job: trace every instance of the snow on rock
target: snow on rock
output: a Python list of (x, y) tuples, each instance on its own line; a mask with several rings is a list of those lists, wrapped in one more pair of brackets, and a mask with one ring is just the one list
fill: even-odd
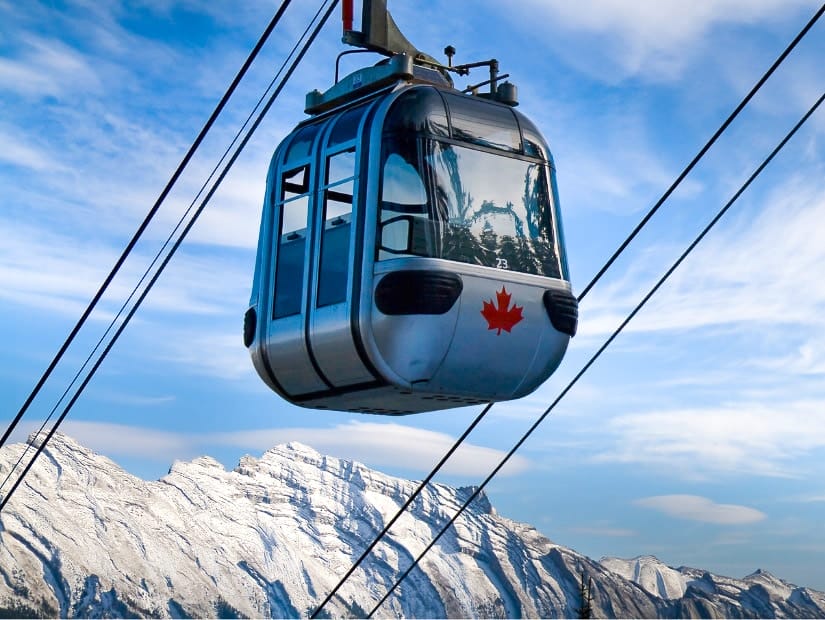
[(653, 556), (640, 556), (629, 560), (617, 558), (603, 558), (599, 561), (605, 568), (637, 584), (647, 592), (670, 602), (671, 617), (761, 617), (765, 618), (782, 617), (821, 617), (825, 608), (825, 594), (806, 588), (798, 588), (760, 569), (740, 580), (712, 574), (706, 571), (687, 567), (671, 568)]
[[(257, 458), (245, 456), (231, 472), (209, 456), (173, 464), (166, 476), (156, 481), (143, 481), (65, 436), (57, 434), (0, 517), (0, 616), (123, 617), (308, 617), (416, 487), (417, 483), (384, 475), (358, 463), (325, 456), (298, 442), (277, 446)], [(638, 572), (614, 560), (598, 563), (550, 541), (533, 528), (498, 516), (482, 493), (383, 606), (378, 615), (404, 617), (574, 617), (581, 603), (579, 584), (582, 573), (592, 578), (594, 615), (615, 617), (784, 615), (823, 616), (825, 604), (821, 593), (794, 587), (762, 572), (737, 581), (669, 569), (651, 557)], [(335, 617), (364, 617), (474, 489), (430, 484), (323, 612)], [(27, 447), (23, 443), (0, 448), (0, 475), (5, 475)]]
[(665, 599), (678, 599), (684, 595), (687, 585), (687, 578), (677, 570), (666, 565), (653, 556), (642, 556), (629, 560), (614, 558), (601, 558), (600, 563), (611, 571), (639, 585), (646, 591), (658, 597)]

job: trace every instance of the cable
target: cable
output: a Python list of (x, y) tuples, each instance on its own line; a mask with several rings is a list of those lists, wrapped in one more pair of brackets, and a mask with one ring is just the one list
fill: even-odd
[[(672, 193), (747, 104), (821, 16), (825, 10), (825, 3), (818, 11), (801, 30), (758, 81), (748, 94), (733, 111), (709, 140), (650, 210), (584, 289), (578, 297), (580, 303), (588, 293)], [(316, 609), (310, 618), (316, 618), (323, 608), (332, 598), (380, 540), (386, 535), (391, 527), (411, 503), (424, 489), (426, 484), (422, 483), (413, 493), (407, 501), (376, 537), (355, 563), (339, 581), (330, 593)], [(435, 467), (424, 481), (430, 481), (447, 460), (463, 442), (468, 434), (466, 431), (454, 444), (443, 459)], [(494, 403), (490, 402), (472, 423), (470, 427), (474, 428), (487, 413)]]
[(47, 435), (40, 443), (35, 454), (9, 491), (0, 502), (0, 512), (4, 508), (31, 468), (90, 381), (105, 358), (128, 324), (171, 259), (174, 255), (242, 151), (306, 53), (336, 6), (339, 0), (332, 0), (325, 14), (296, 58), (275, 91), (269, 99), (250, 129), (218, 178), (215, 184), (201, 203), (196, 211), (148, 284), (98, 359)]
[[(61, 404), (67, 396), (106, 338), (112, 330), (143, 283), (164, 252), (183, 223), (231, 150), (282, 73), (304, 39), (323, 10), (326, 0), (324, 0), (302, 34), (298, 39), (271, 81), (237, 132), (185, 211), (140, 278), (85, 360), (34, 435), (39, 436), (48, 424)], [(32, 447), (30, 443), (25, 448), (0, 485), (0, 492), (4, 488)]]
[(398, 579), (367, 616), (371, 618), (389, 596), (412, 570), (416, 567), (423, 557), (435, 544), (480, 493), (552, 411), (555, 407), (593, 364), (672, 274), (758, 176), (817, 109), (825, 98), (824, 92), (808, 111), (789, 132), (770, 154), (757, 168), (733, 196), (671, 266), (620, 325), (597, 351), (544, 412), (462, 505), (454, 515), (441, 529), (435, 537)]
[(813, 26), (825, 11), (825, 2), (817, 12), (787, 47), (731, 114), (724, 122), (677, 178), (612, 255), (577, 298), (581, 301), (591, 289), (595, 285), (651, 218), (721, 135), (798, 43)]
[(292, 0), (283, 0), (282, 4), (264, 31), (246, 60), (181, 161), (154, 204), (147, 214), (93, 298), (26, 400), (0, 439), (0, 448), (4, 445), (55, 368), (85, 323), (155, 215), (194, 154), (244, 75), (282, 16)]
[(455, 451), (483, 418), (494, 403), (487, 404), (461, 436), (441, 459), (426, 478), (420, 483), (418, 487), (374, 539), (370, 545), (366, 548), (358, 559), (349, 569), (310, 617), (312, 619), (316, 618), (325, 605), (329, 602), (341, 587), (381, 540), (411, 504), (426, 487), (435, 475), (452, 455)]

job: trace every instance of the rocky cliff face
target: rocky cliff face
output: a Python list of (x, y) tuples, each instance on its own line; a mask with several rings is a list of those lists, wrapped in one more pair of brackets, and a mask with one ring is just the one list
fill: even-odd
[[(309, 615), (416, 487), (414, 482), (383, 475), (360, 464), (323, 456), (300, 443), (278, 446), (257, 459), (246, 456), (232, 472), (208, 456), (176, 465), (159, 481), (142, 481), (64, 436), (57, 435), (0, 517), (0, 609), (18, 615), (121, 617), (133, 615), (153, 617), (296, 617)], [(379, 611), (382, 616), (427, 617), (574, 617), (581, 602), (579, 583), (581, 571), (593, 579), (593, 615), (615, 617), (788, 615), (825, 616), (825, 595), (792, 586), (762, 572), (737, 581), (689, 569), (670, 569), (653, 558), (596, 562), (548, 540), (530, 526), (499, 517), (482, 495), (432, 550)], [(365, 615), (472, 491), (432, 484), (324, 610), (334, 617)], [(0, 476), (4, 477), (26, 446), (18, 443), (0, 450)]]
[(805, 588), (799, 588), (780, 579), (761, 569), (739, 580), (715, 575), (706, 571), (685, 567), (675, 569), (664, 564), (653, 556), (642, 556), (629, 560), (614, 558), (603, 558), (600, 562), (607, 569), (638, 584), (647, 592), (671, 603), (670, 610), (675, 617), (804, 617), (808, 615), (817, 618), (825, 607), (825, 594)]

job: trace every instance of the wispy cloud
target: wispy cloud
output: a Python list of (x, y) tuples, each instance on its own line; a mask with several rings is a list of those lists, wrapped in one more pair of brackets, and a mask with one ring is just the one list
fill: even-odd
[(238, 312), (235, 322), (235, 329), (228, 333), (223, 331), (211, 333), (202, 329), (182, 327), (171, 329), (156, 324), (152, 326), (152, 334), (146, 337), (152, 342), (151, 350), (144, 353), (159, 360), (173, 363), (183, 375), (192, 374), (230, 381), (247, 378), (254, 373), (248, 352), (243, 345), (239, 330), (241, 312)]
[(639, 533), (631, 529), (613, 527), (605, 525), (588, 526), (570, 528), (570, 531), (581, 534), (585, 534), (591, 536), (618, 538), (625, 538), (637, 536)]
[(825, 492), (813, 492), (815, 493), (806, 494), (788, 498), (788, 501), (794, 502), (805, 503), (825, 503)]
[(49, 151), (31, 142), (28, 137), (22, 137), (15, 131), (11, 131), (0, 126), (0, 162), (22, 168), (27, 168), (39, 172), (53, 172), (62, 168)]
[[(25, 226), (18, 222), (5, 227), (0, 218), (0, 298), (20, 304), (76, 316), (99, 287), (118, 255), (114, 248), (43, 229)], [(172, 268), (164, 274), (147, 299), (147, 308), (156, 311), (197, 315), (224, 314), (234, 306), (239, 308), (246, 302), (251, 281), (251, 262), (248, 269), (242, 268), (248, 263), (231, 256), (217, 256), (201, 257), (181, 251)], [(150, 262), (150, 255), (135, 252), (110, 287), (97, 318), (110, 319), (131, 291)], [(142, 250), (149, 251), (149, 243)]]
[(80, 88), (96, 90), (100, 87), (100, 81), (88, 60), (81, 53), (62, 42), (32, 35), (23, 38), (18, 58), (0, 58), (0, 89), (17, 93), (26, 96), (62, 96), (68, 92), (75, 92)]
[(663, 495), (638, 499), (634, 503), (640, 506), (656, 510), (672, 517), (693, 521), (723, 525), (738, 525), (754, 523), (765, 519), (766, 515), (760, 511), (749, 507), (731, 504), (720, 504), (704, 497), (693, 495)]
[[(769, 324), (821, 324), (825, 304), (825, 282), (819, 275), (820, 265), (825, 263), (825, 231), (820, 224), (825, 216), (825, 193), (815, 180), (822, 171), (810, 170), (810, 178), (793, 178), (777, 187), (764, 199), (764, 207), (757, 215), (739, 216), (715, 230), (671, 278), (637, 318), (628, 325), (627, 331), (663, 331), (682, 330), (714, 325)], [(617, 325), (620, 316), (651, 287), (652, 279), (643, 275), (655, 266), (660, 271), (671, 261), (651, 261), (651, 254), (646, 255), (621, 279), (597, 291), (588, 299), (589, 311), (582, 313), (581, 333), (590, 336), (607, 333)]]
[(815, 7), (817, 3), (805, 0), (763, 0), (759, 1), (739, 0), (684, 2), (677, 0), (627, 3), (621, 0), (587, 0), (575, 3), (529, 0), (519, 4), (518, 10), (508, 11), (510, 19), (522, 28), (532, 29), (538, 35), (535, 40), (552, 49), (554, 53), (582, 71), (611, 82), (630, 76), (643, 75), (648, 79), (675, 80), (685, 66), (701, 49), (709, 32), (716, 26), (750, 24), (775, 18), (799, 7)]
[[(454, 443), (455, 439), (447, 434), (394, 423), (385, 424), (358, 422), (351, 422), (346, 424), (324, 429), (308, 428), (282, 428), (221, 434), (214, 436), (216, 441), (246, 448), (265, 449), (276, 444), (297, 441), (310, 445), (319, 451), (365, 462), (373, 466), (385, 466), (398, 467), (415, 471), (428, 471)], [(472, 444), (464, 443), (443, 470), (446, 475), (482, 475), (488, 473), (504, 455), (503, 451)], [(522, 472), (528, 467), (528, 460), (517, 455), (502, 470), (501, 475), (512, 475)]]
[(100, 452), (112, 458), (123, 456), (145, 458), (157, 461), (167, 461), (171, 463), (177, 455), (193, 455), (193, 449), (190, 438), (186, 434), (111, 423), (89, 422), (70, 420), (62, 430), (90, 449)]
[[(306, 444), (324, 454), (361, 462), (378, 469), (383, 467), (427, 473), (455, 442), (455, 438), (448, 434), (394, 423), (384, 424), (377, 423), (351, 422), (328, 428), (293, 427), (260, 429), (225, 433), (182, 433), (121, 424), (68, 420), (61, 429), (87, 447), (116, 460), (120, 457), (135, 457), (170, 463), (221, 448), (234, 448), (260, 453), (279, 445), (295, 441)], [(465, 442), (443, 469), (443, 475), (480, 477), (487, 474), (505, 454), (499, 450)], [(525, 457), (515, 456), (501, 472), (499, 476), (510, 476), (524, 472), (531, 464)], [(34, 428), (28, 426), (12, 438), (19, 441)]]
[(620, 415), (611, 420), (607, 426), (611, 447), (600, 452), (593, 458), (597, 462), (611, 462), (666, 465), (670, 473), (687, 477), (707, 475), (712, 472), (775, 476), (793, 476), (802, 470), (805, 457), (815, 451), (825, 449), (825, 412), (820, 401), (804, 401), (769, 405), (762, 403), (744, 403), (692, 409), (679, 409)]
[[(121, 456), (149, 458), (171, 462), (177, 459), (189, 458), (212, 449), (228, 447), (257, 452), (262, 452), (281, 444), (297, 441), (310, 446), (322, 453), (364, 463), (375, 468), (388, 467), (416, 472), (428, 473), (433, 466), (455, 442), (455, 438), (447, 434), (399, 424), (384, 424), (365, 422), (351, 422), (328, 428), (301, 427), (260, 429), (227, 433), (179, 433), (134, 426), (68, 420), (63, 430), (88, 447), (115, 459)], [(444, 475), (467, 476), (485, 476), (504, 455), (502, 451), (465, 442), (443, 469)], [(517, 455), (500, 473), (505, 476), (521, 473), (529, 467), (529, 461)]]
[(88, 300), (95, 286), (103, 277), (102, 266), (113, 261), (115, 256), (104, 248), (94, 247), (74, 238), (31, 227), (27, 227), (16, 221), (13, 225), (0, 224), (0, 297), (6, 300), (60, 312), (74, 313)]

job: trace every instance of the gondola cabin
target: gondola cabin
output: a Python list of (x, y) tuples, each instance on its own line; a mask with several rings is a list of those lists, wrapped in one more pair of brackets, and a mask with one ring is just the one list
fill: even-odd
[(406, 414), (518, 398), (535, 390), (558, 366), (577, 325), (577, 304), (569, 283), (553, 163), (548, 146), (534, 124), (514, 108), (514, 87), (504, 82), (488, 97), (459, 93), (438, 69), (416, 64), (408, 54), (398, 54), (382, 64), (353, 73), (323, 94), (315, 91), (308, 96), (309, 118), (297, 126), (276, 149), (269, 169), (251, 301), (245, 317), (244, 339), (260, 378), (286, 400), (305, 407), (382, 414)]

